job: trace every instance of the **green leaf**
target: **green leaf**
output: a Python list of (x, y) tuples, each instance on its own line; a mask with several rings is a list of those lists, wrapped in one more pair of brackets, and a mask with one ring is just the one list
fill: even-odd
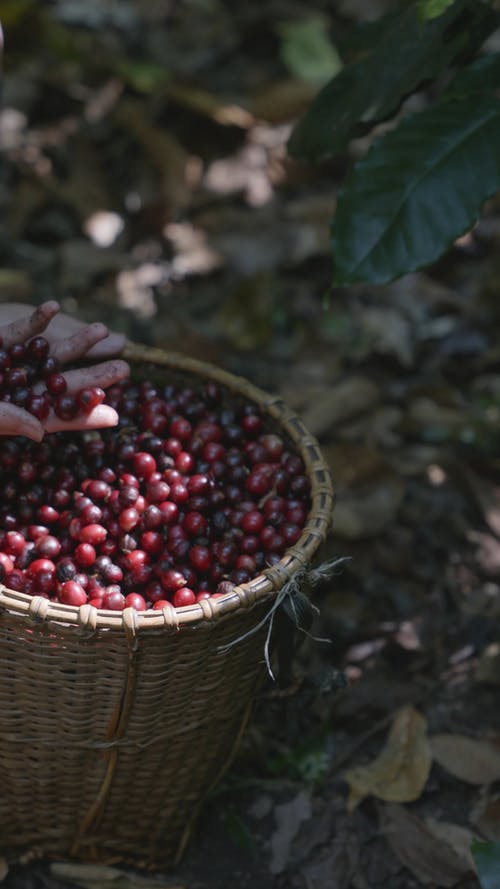
[(462, 98), (473, 93), (495, 92), (500, 90), (500, 52), (481, 56), (458, 73), (442, 98)]
[(292, 133), (288, 147), (293, 156), (315, 161), (331, 157), (345, 149), (350, 139), (370, 129), (376, 122), (390, 117), (398, 108), (402, 100), (422, 83), (436, 77), (454, 61), (476, 50), (497, 24), (499, 17), (484, 3), (459, 0), (440, 17), (428, 22), (420, 21), (416, 7), (412, 6), (387, 18), (387, 23), (370, 53), (346, 67), (322, 89)]
[(430, 20), (442, 15), (450, 5), (451, 6), (455, 0), (419, 0), (418, 7), (419, 13), (422, 20)]
[(500, 103), (492, 97), (478, 97), (474, 95), (463, 100), (442, 103), (403, 121), (400, 126), (375, 142), (366, 156), (353, 170), (339, 198), (333, 225), (333, 246), (336, 264), (336, 282), (343, 285), (357, 281), (384, 283), (435, 261), (453, 241), (470, 227), (478, 216), (482, 203), (500, 187)]
[(345, 34), (340, 33), (337, 44), (340, 55), (346, 64), (358, 59), (362, 56), (371, 53), (373, 49), (384, 36), (392, 21), (396, 20), (400, 13), (392, 11), (380, 18), (372, 20), (352, 23)]
[(500, 842), (484, 842), (473, 840), (471, 849), (476, 867), (481, 889), (498, 889), (499, 884), (500, 864)]
[(328, 21), (323, 15), (315, 15), (298, 22), (287, 22), (280, 25), (279, 30), (282, 38), (281, 55), (284, 63), (292, 75), (301, 80), (320, 86), (338, 73), (342, 66), (339, 56), (329, 37), (328, 30)]

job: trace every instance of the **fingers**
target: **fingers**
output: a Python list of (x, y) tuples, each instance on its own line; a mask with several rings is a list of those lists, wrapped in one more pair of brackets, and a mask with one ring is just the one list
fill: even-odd
[(105, 389), (127, 378), (130, 374), (130, 366), (124, 361), (118, 359), (79, 369), (68, 371), (64, 374), (68, 387), (69, 393), (75, 393), (84, 388), (93, 387), (98, 387)]
[[(13, 332), (14, 324), (19, 331), (19, 322), (23, 322), (42, 310), (42, 321), (47, 318), (47, 307), (58, 305), (54, 300), (42, 305), (37, 311), (31, 304), (21, 303), (0, 303), (0, 334), (4, 339), (7, 349), (12, 345), (17, 334)], [(46, 322), (44, 327), (41, 321), (37, 329), (30, 328), (30, 337), (44, 330), (44, 335), (51, 345), (52, 355), (57, 344), (74, 337), (78, 341), (78, 335), (85, 327), (84, 323), (62, 312), (53, 312)], [(91, 345), (88, 351), (89, 358), (98, 360), (110, 358), (121, 353), (124, 347), (126, 339), (123, 334), (111, 332), (105, 337)], [(21, 337), (25, 327), (24, 322), (21, 330)]]
[(108, 336), (91, 348), (87, 354), (87, 358), (100, 359), (110, 358), (121, 353), (125, 345), (126, 339), (125, 335), (117, 333), (110, 332)]
[(50, 354), (62, 363), (71, 362), (87, 355), (88, 351), (99, 342), (108, 336), (108, 331), (105, 325), (98, 323), (83, 326), (72, 335), (59, 341), (54, 342)]
[(0, 329), (0, 336), (2, 337), (4, 348), (10, 348), (13, 344), (24, 342), (43, 332), (52, 319), (59, 311), (59, 304), (55, 301), (47, 301), (34, 310), (28, 317), (24, 316), (4, 325)]
[(69, 421), (63, 421), (54, 414), (52, 412), (45, 423), (45, 430), (48, 432), (71, 431), (82, 431), (116, 426), (118, 423), (118, 415), (115, 410), (106, 405), (98, 405), (90, 414), (79, 416), (73, 420)]
[[(52, 346), (79, 333), (86, 325), (81, 321), (61, 311), (51, 322), (44, 334)], [(119, 354), (124, 346), (125, 338), (122, 334), (110, 333), (107, 337), (90, 348), (89, 353), (89, 358), (103, 359)], [(10, 318), (8, 314), (6, 319), (11, 320), (13, 310), (17, 313), (17, 308), (10, 303)], [(19, 314), (25, 314), (33, 308), (23, 305)], [(0, 303), (0, 325), (5, 316), (2, 305)]]
[(34, 416), (20, 408), (8, 402), (0, 402), (0, 435), (23, 435), (37, 442), (41, 441), (44, 435), (44, 429), (41, 424)]

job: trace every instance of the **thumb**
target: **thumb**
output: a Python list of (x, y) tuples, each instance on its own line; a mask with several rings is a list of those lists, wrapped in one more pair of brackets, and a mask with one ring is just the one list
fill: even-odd
[(40, 422), (32, 415), (26, 411), (8, 402), (0, 402), (0, 435), (23, 435), (37, 442), (41, 441), (44, 435), (44, 430)]

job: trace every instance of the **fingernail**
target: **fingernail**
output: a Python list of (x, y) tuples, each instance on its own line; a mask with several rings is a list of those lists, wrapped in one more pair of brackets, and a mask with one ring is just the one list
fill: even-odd
[(39, 306), (39, 311), (43, 311), (45, 313), (49, 313), (54, 314), (60, 311), (60, 306), (58, 302), (54, 300), (50, 300), (43, 303)]
[(39, 443), (43, 440), (44, 436), (44, 430), (42, 427), (40, 430), (30, 429), (30, 432), (26, 431), (26, 436), (37, 443)]
[(108, 328), (103, 324), (99, 322), (95, 322), (90, 326), (95, 334), (102, 335), (103, 337), (108, 335)]
[(123, 361), (118, 361), (115, 366), (117, 372), (121, 374), (125, 377), (129, 377), (131, 372), (130, 366), (127, 362)]

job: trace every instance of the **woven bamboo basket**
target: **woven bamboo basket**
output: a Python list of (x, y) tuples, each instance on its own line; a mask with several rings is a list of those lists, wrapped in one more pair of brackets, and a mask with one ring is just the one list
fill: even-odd
[[(328, 530), (333, 504), (330, 476), (317, 445), (298, 418), (277, 398), (266, 394), (244, 380), (205, 363), (158, 350), (129, 345), (125, 356), (135, 372), (147, 377), (151, 370), (165, 382), (180, 379), (193, 384), (216, 380), (232, 398), (256, 403), (269, 429), (279, 430), (303, 458), (311, 484), (311, 509), (301, 537), (280, 562), (225, 596), (187, 607), (144, 612), (99, 610), (87, 605), (76, 608), (0, 588), (0, 770), (0, 845), (11, 852), (27, 850), (49, 857), (71, 857), (109, 862), (126, 861), (145, 867), (163, 867), (180, 859), (204, 800), (228, 766), (249, 718), (252, 702), (265, 673), (263, 653), (266, 627), (248, 636), (267, 613), (278, 591), (297, 571), (309, 565)], [(242, 635), (246, 637), (226, 650), (220, 650)]]

